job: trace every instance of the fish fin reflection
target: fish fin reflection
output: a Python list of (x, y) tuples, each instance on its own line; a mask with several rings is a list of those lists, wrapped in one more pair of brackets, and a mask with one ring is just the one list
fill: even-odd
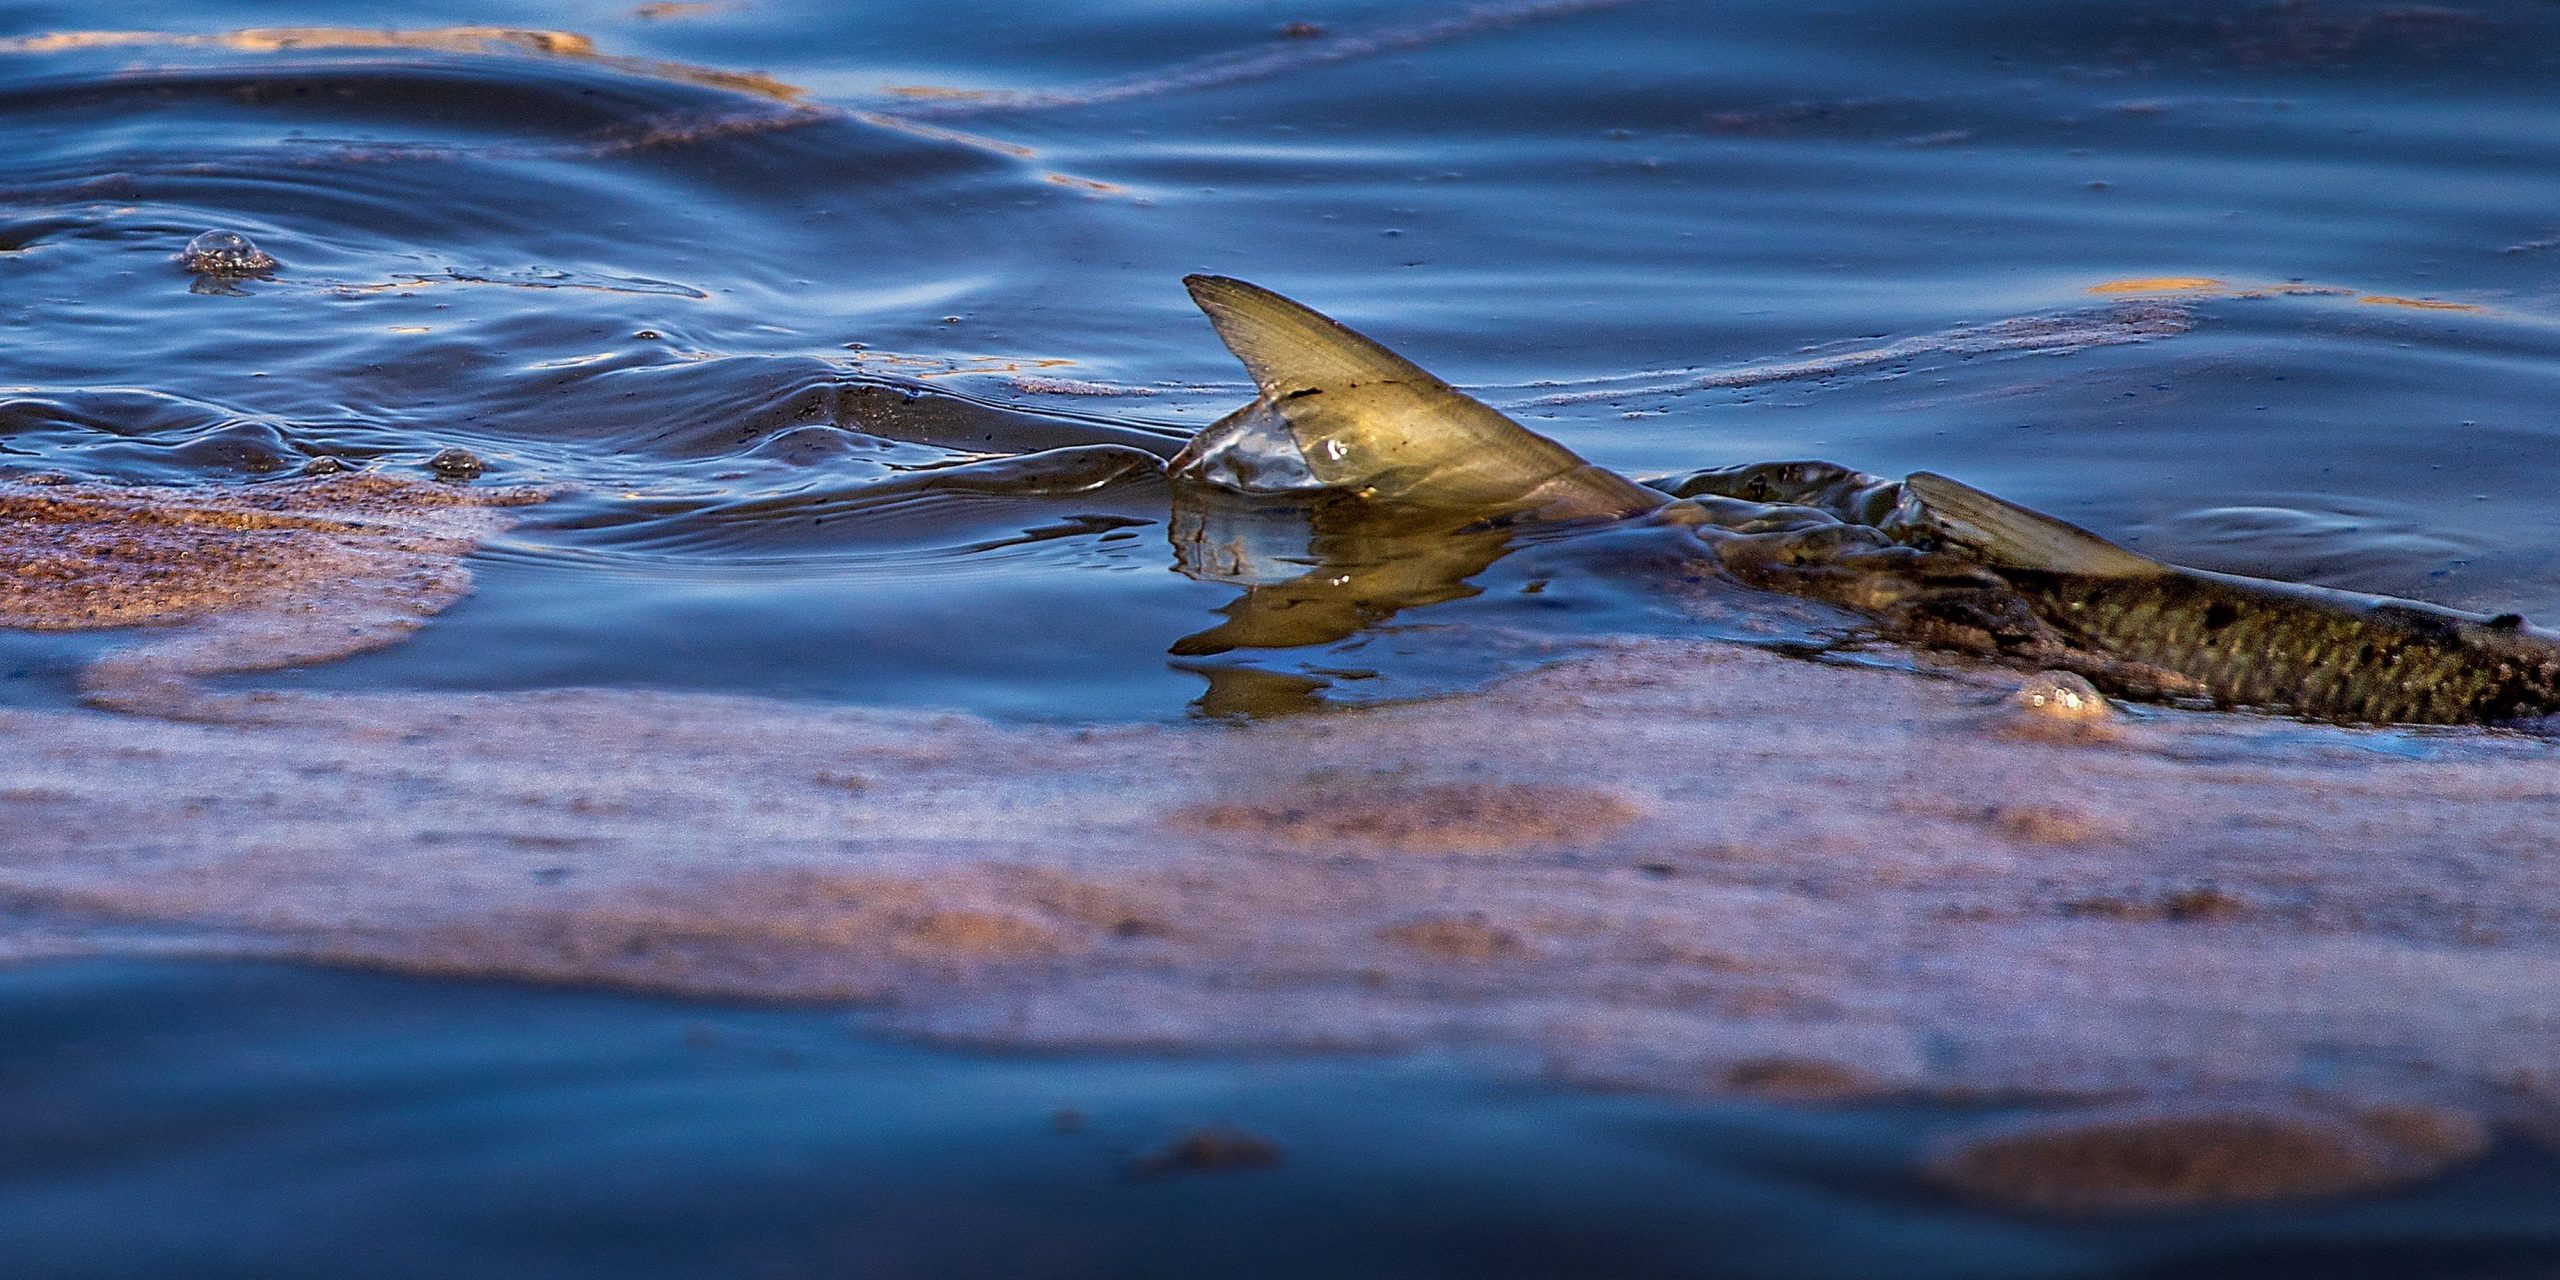
[(1408, 609), (1477, 595), (1469, 580), (1503, 557), (1514, 539), (1506, 529), (1452, 521), (1445, 513), (1388, 512), (1354, 501), (1328, 501), (1310, 506), (1244, 502), (1189, 486), (1177, 486), (1172, 533), (1179, 571), (1198, 580), (1237, 583), (1244, 590), (1220, 611), (1226, 621), (1176, 641), (1169, 650), (1176, 657), (1204, 657), (1242, 649), (1301, 649), (1345, 640)]
[(1327, 709), (1323, 694), (1333, 686), (1333, 681), (1320, 676), (1233, 665), (1175, 663), (1177, 668), (1202, 677), (1208, 686), (1192, 704), (1193, 713), (1204, 718), (1222, 720), (1255, 719), (1311, 713)]

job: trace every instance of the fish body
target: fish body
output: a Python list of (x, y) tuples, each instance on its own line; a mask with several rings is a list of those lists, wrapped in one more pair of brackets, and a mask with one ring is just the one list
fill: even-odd
[(2560, 712), (2560, 635), (2527, 625), (2517, 614), (2483, 615), (2414, 601), (2182, 568), (2125, 550), (2089, 532), (1939, 476), (1922, 472), (1906, 480), (1906, 492), (1926, 509), (1925, 523), (1942, 539), (1982, 557), (2069, 643), (2181, 677), (2215, 703), (2273, 709), (2318, 719), (2411, 724), (2496, 723)]
[[(1587, 462), (1336, 321), (1271, 291), (1227, 277), (1193, 275), (1184, 284), (1256, 383), (1258, 399), (1202, 432), (1170, 465), (1171, 476), (1251, 493), (1292, 493), (1349, 505), (1322, 510), (1337, 530), (1301, 576), (1249, 587), (1221, 627), (1184, 641), (1183, 653), (1323, 642), (1411, 604), (1451, 598), (1507, 545), (1499, 530), (1517, 521), (1582, 521), (1645, 515), (1690, 529), (1728, 574), (1745, 583), (1840, 604), (1876, 618), (1887, 633), (1915, 642), (2079, 671), (2124, 692), (2270, 709), (2316, 718), (2370, 723), (2494, 723), (2560, 713), (2560, 638), (2510, 615), (2486, 616), (2415, 602), (2187, 569), (2129, 552), (2086, 531), (1928, 472), (1895, 483), (1825, 463), (1766, 464), (1691, 474), (1647, 487)], [(1448, 555), (1425, 549), (1475, 535)]]

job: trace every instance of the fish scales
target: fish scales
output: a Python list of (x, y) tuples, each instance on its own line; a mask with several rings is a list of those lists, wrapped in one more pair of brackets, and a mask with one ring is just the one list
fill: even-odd
[(2554, 667), (2560, 648), (2540, 632), (2409, 604), (2385, 603), (2359, 606), (2344, 593), (2322, 593), (2190, 571), (2145, 577), (2093, 577), (2012, 569), (2005, 574), (2035, 602), (2039, 614), (2088, 647), (2193, 676), (2216, 702), (2279, 709), (2317, 718), (2374, 722), (2447, 723), (2492, 721), (2544, 713), (2555, 705)]
[(2185, 568), (2131, 552), (2083, 529), (1930, 472), (1905, 480), (1905, 513), (1924, 539), (1978, 554), (2013, 584), (2036, 614), (2075, 647), (2173, 673), (2217, 703), (2274, 709), (2322, 719), (2404, 723), (2497, 723), (2560, 714), (2560, 636), (2528, 626), (2517, 614), (2475, 614), (2420, 602)]

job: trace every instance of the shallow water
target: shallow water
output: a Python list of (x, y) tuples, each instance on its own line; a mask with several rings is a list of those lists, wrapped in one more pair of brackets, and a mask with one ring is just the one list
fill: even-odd
[[(0, 474), (187, 486), (275, 481), (325, 457), (415, 477), (449, 447), (486, 460), (480, 483), (566, 486), (470, 559), (478, 590), (400, 646), (247, 684), (312, 689), (666, 688), (1086, 722), (1243, 713), (1461, 689), (1606, 636), (1699, 634), (1788, 646), (1837, 634), (1843, 615), (1715, 584), (1658, 532), (1334, 544), (1292, 519), (1189, 509), (1119, 448), (1162, 456), (1250, 393), (1177, 281), (1202, 269), (1260, 281), (1338, 315), (1603, 464), (1643, 476), (1792, 457), (1954, 475), (2178, 562), (2535, 615), (2560, 614), (2560, 563), (2546, 553), (2560, 363), (2560, 7), (2523, 0), (2456, 5), (1610, 2), (832, 6), (784, 0), (681, 6), (328, 3), (194, 7), (140, 0), (113, 8), (0, 2)], [(1551, 1271), (1600, 1257), (1625, 1274), (1865, 1275), (1920, 1260), (1955, 1275), (2514, 1275), (2552, 1265), (2551, 1158), (2516, 1146), (2388, 1199), (2081, 1229), (1962, 1209), (1911, 1183), (1909, 1155), (1949, 1111), (1811, 1111), (1604, 1097), (1438, 1062), (986, 1058), (846, 1037), (841, 1017), (274, 970), (15, 965), (1, 973), (1, 1247), (37, 1274), (332, 1274), (365, 1257), (383, 1274), (830, 1274), (848, 1267), (976, 1266), (1038, 1240), (1064, 1273)], [(1242, 586), (1312, 560), (1432, 587), (1351, 601), (1349, 624), (1257, 631)], [(1128, 1157), (1207, 1121), (1248, 1123), (1284, 1144), (1280, 1170), (1132, 1185)], [(125, 634), (0, 632), (0, 704), (69, 704), (82, 667)], [(189, 275), (176, 256), (213, 227), (250, 235), (279, 265), (236, 280)], [(1204, 572), (1179, 536), (1195, 519), (1252, 549), (1254, 573)], [(2540, 848), (2539, 793), (2506, 793), (2517, 849)], [(209, 798), (215, 823), (258, 803), (264, 778)], [(2426, 754), (2425, 735), (2373, 733), (2357, 752)], [(1090, 1133), (1047, 1132), (1059, 1106), (1088, 1109)], [(357, 1225), (306, 1236), (313, 1203)], [(2499, 963), (2444, 944), (2449, 969)]]
[[(226, 37), (177, 6), (0, 8), (0, 462), (87, 478), (198, 484), (288, 474), (316, 455), (410, 471), (447, 446), (482, 454), (488, 483), (538, 479), (577, 486), (475, 560), (481, 593), (410, 644), (285, 682), (449, 689), (611, 684), (723, 689), (1081, 719), (1175, 715), (1202, 693), (1202, 665), (1166, 651), (1215, 622), (1235, 586), (1176, 575), (1157, 482), (1015, 494), (905, 486), (921, 469), (1095, 442), (1165, 451), (1246, 393), (1176, 280), (1204, 268), (1270, 283), (1366, 329), (1607, 465), (1646, 475), (1799, 455), (1955, 474), (2177, 561), (2542, 614), (2560, 603), (2539, 517), (2560, 457), (2544, 446), (2560, 370), (2554, 12), (2546, 4), (2185, 6), (1729, 5), (1534, 1), (1448, 9), (1370, 5), (868, 9), (778, 3), (579, 13), (504, 6), (235, 7)], [(1465, 685), (1493, 667), (1468, 652), (1514, 633), (1502, 601), (1543, 574), (1495, 567), (1480, 590), (1314, 649), (1225, 655), (1343, 701)], [(1581, 600), (1539, 610), (1537, 636), (1664, 628), (1653, 571), (1567, 550)], [(191, 236), (215, 226), (246, 233), (282, 264), (269, 277), (206, 283), (172, 261)]]

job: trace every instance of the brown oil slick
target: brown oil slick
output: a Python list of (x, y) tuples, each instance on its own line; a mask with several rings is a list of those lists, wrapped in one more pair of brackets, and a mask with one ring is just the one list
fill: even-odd
[(1929, 1168), (1934, 1179), (1959, 1193), (2000, 1206), (2071, 1215), (2195, 1209), (2369, 1193), (2421, 1180), (2479, 1155), (2490, 1145), (2489, 1127), (2477, 1114), (2455, 1108), (2382, 1104), (2362, 1108), (2324, 1107), (2295, 1102), (2215, 1107), (2123, 1107), (2037, 1116), (1943, 1138)]
[(633, 18), (645, 21), (673, 21), (705, 17), (722, 12), (732, 6), (717, 0), (652, 0), (634, 7), (630, 12)]
[[(2103, 739), (2056, 740), (1986, 732), (1984, 709), (2011, 700), (2010, 683), (1815, 664), (1723, 645), (1647, 641), (1433, 704), (1244, 724), (1072, 728), (793, 705), (764, 699), (586, 691), (499, 695), (265, 695), (245, 714), (188, 724), (66, 710), (0, 712), (1, 813), (16, 836), (0, 854), (0, 891), (28, 924), (13, 951), (250, 955), (740, 997), (876, 1001), (891, 1025), (935, 1036), (1044, 1046), (1453, 1048), (1580, 1082), (1678, 1093), (2135, 1098), (2256, 1098), (2314, 1082), (2359, 1106), (2395, 1099), (2503, 1119), (2528, 1108), (2509, 1086), (2560, 1069), (2560, 927), (2534, 905), (2560, 893), (2543, 802), (2560, 793), (2560, 762), (2544, 744), (2486, 735), (2426, 739), (2418, 758), (2372, 751), (2370, 733), (2195, 714), (2160, 714)], [(2337, 1183), (2285, 1174), (2305, 1194), (2423, 1173), (2392, 1155)], [(2197, 885), (2244, 910), (2100, 910), (2067, 904), (2191, 902)]]
[(90, 30), (46, 33), (0, 40), (0, 53), (57, 53), (77, 50), (142, 47), (219, 48), (250, 52), (271, 52), (350, 48), (392, 48), (475, 53), (506, 49), (569, 56), (588, 56), (594, 52), (593, 42), (585, 36), (560, 31), (482, 26), (460, 26), (444, 28), (401, 30), (330, 27), (253, 28), (207, 34), (149, 31)]
[(1623, 829), (1642, 812), (1618, 794), (1587, 788), (1520, 783), (1415, 785), (1392, 777), (1350, 778), (1320, 775), (1272, 790), (1259, 799), (1224, 801), (1177, 810), (1169, 819), (1177, 828), (1206, 834), (1235, 833), (1318, 847), (1337, 846), (1429, 854), (1494, 855), (1528, 849), (1564, 847)]
[(2360, 297), (2359, 302), (2372, 305), (2385, 305), (2417, 310), (2472, 312), (2478, 312), (2485, 309), (2475, 304), (2458, 303), (2435, 300), (2373, 294)]
[(2293, 282), (2241, 286), (2210, 277), (2165, 276), (2112, 280), (2088, 287), (2087, 292), (2095, 295), (2215, 297), (2255, 299), (2281, 295), (2299, 297), (2350, 297), (2360, 304), (2389, 306), (2422, 311), (2484, 312), (2489, 309), (2480, 305), (2366, 292), (2350, 287)]
[(2196, 293), (2201, 292), (2221, 292), (2227, 288), (2223, 281), (2207, 277), (2153, 277), (2116, 280), (2090, 286), (2088, 293), (2103, 295)]
[(82, 677), (83, 693), (96, 705), (166, 716), (218, 715), (231, 703), (204, 692), (197, 683), (212, 676), (320, 662), (399, 642), (471, 589), (461, 557), (507, 524), (506, 508), (540, 500), (540, 491), (518, 488), (482, 489), (361, 473), (221, 488), (127, 487), (86, 484), (0, 483), (0, 626), (47, 630), (149, 627), (143, 638), (95, 662)]
[(343, 27), (251, 28), (208, 34), (155, 31), (69, 31), (0, 39), (0, 53), (57, 53), (90, 49), (152, 48), (211, 49), (258, 54), (337, 50), (405, 50), (478, 55), (522, 54), (596, 61), (621, 71), (796, 104), (806, 97), (802, 89), (762, 75), (660, 60), (602, 54), (591, 37), (568, 31), (487, 26), (456, 26), (402, 30)]

